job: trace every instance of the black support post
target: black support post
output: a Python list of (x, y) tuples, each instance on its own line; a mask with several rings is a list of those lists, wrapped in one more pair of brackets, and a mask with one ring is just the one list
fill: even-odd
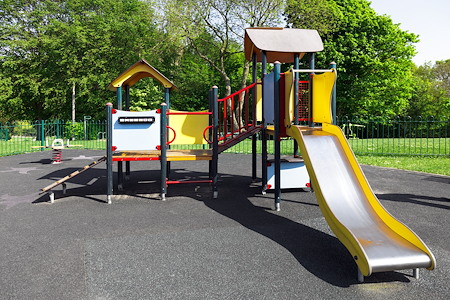
[(267, 124), (264, 116), (265, 106), (264, 101), (265, 103), (264, 86), (264, 78), (267, 72), (267, 56), (265, 51), (262, 51), (262, 127), (261, 131), (262, 145), (262, 193), (264, 194), (266, 193), (268, 177), (267, 170), (267, 141), (266, 128)]
[(161, 107), (161, 113), (160, 120), (161, 118), (160, 137), (160, 148), (161, 153), (160, 157), (161, 171), (161, 200), (165, 201), (165, 197), (167, 192), (167, 164), (167, 114), (166, 116), (167, 110), (167, 104), (162, 102)]
[(112, 103), (107, 103), (106, 105), (107, 123), (107, 138), (106, 153), (107, 161), (106, 159), (107, 171), (107, 203), (111, 205), (111, 200), (113, 192), (113, 178), (112, 155)]
[[(294, 80), (294, 98), (295, 96), (294, 103), (294, 125), (298, 125), (299, 123), (299, 74), (300, 73), (296, 72), (293, 74)], [(299, 55), (297, 52), (294, 56), (294, 69), (297, 70), (299, 69)], [(299, 155), (298, 148), (298, 144), (296, 140), (294, 138), (294, 147), (293, 151), (294, 157), (298, 157)]]
[(281, 182), (280, 177), (281, 173), (280, 166), (281, 159), (280, 138), (280, 83), (281, 63), (277, 61), (274, 64), (274, 127), (274, 148), (275, 156), (274, 154), (275, 162), (275, 168), (274, 173), (275, 185), (274, 189), (275, 195), (275, 210), (280, 212), (281, 196)]
[(213, 152), (211, 170), (212, 180), (213, 194), (213, 198), (218, 198), (218, 189), (217, 185), (218, 179), (218, 131), (219, 127), (218, 120), (218, 87), (214, 86), (212, 89), (211, 97), (212, 111), (213, 115), (212, 119), (213, 143), (212, 147)]
[[(310, 127), (314, 127), (315, 126), (313, 120), (313, 98), (312, 94), (313, 88), (313, 78), (314, 72), (312, 72), (311, 71), (309, 81), (310, 79), (309, 90), (310, 88), (309, 97), (309, 125)], [(309, 66), (311, 70), (315, 69), (315, 53), (310, 53), (309, 60)]]
[[(252, 138), (252, 180), (255, 181), (257, 176), (257, 135), (253, 133)], [(256, 102), (257, 100), (257, 91), (258, 87), (256, 84), (253, 88), (252, 97), (252, 113), (253, 125), (256, 126), (257, 122)], [(253, 53), (252, 58), (252, 81), (253, 83), (257, 83), (257, 60), (256, 53)]]

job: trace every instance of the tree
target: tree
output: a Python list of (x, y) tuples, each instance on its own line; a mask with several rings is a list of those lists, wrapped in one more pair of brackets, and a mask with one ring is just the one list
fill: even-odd
[(0, 26), (3, 38), (0, 43), (2, 74), (13, 83), (11, 94), (0, 103), (0, 111), (11, 119), (33, 119), (66, 118), (70, 117), (72, 88), (75, 86), (79, 116), (86, 114), (103, 117), (103, 104), (113, 98), (114, 94), (106, 90), (108, 83), (126, 68), (142, 57), (151, 58), (158, 53), (158, 41), (156, 33), (156, 26), (153, 22), (151, 6), (140, 0), (68, 0), (64, 1), (38, 0), (0, 0)]
[[(324, 24), (328, 26), (318, 26), (324, 42), (324, 51), (317, 54), (317, 65), (326, 68), (329, 62), (336, 61), (338, 68), (337, 99), (337, 115), (351, 115), (391, 116), (403, 113), (406, 109), (413, 90), (412, 59), (415, 53), (414, 43), (417, 42), (417, 36), (411, 33), (403, 31), (388, 16), (376, 14), (367, 0), (299, 0), (290, 2), (286, 11), (286, 17), (289, 24), (294, 27), (312, 26)], [(316, 6), (325, 9), (322, 19), (317, 12)]]
[(414, 85), (415, 83), (414, 93), (409, 103), (407, 114), (412, 117), (416, 117), (420, 116), (424, 117), (428, 117), (432, 116), (437, 117), (450, 118), (450, 60), (438, 61), (435, 64), (427, 63), (414, 69)]
[[(193, 0), (189, 1), (179, 0), (173, 0), (163, 2), (164, 15), (170, 35), (176, 37), (181, 43), (186, 42), (197, 54), (201, 58), (220, 75), (225, 86), (224, 96), (230, 95), (232, 90), (231, 73), (228, 68), (230, 60), (233, 60), (233, 56), (241, 54), (243, 49), (242, 44), (245, 27), (262, 26), (272, 25), (280, 19), (284, 1), (276, 0), (265, 0), (261, 1), (251, 0)], [(242, 68), (243, 74), (240, 84), (241, 88), (247, 79), (248, 71), (248, 63)]]

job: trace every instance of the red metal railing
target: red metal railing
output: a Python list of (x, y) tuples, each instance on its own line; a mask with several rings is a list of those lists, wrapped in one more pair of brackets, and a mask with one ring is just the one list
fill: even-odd
[(219, 120), (218, 141), (223, 145), (227, 144), (251, 131), (257, 127), (256, 118), (256, 83), (254, 83), (224, 98), (218, 99), (219, 109), (218, 107), (219, 115)]

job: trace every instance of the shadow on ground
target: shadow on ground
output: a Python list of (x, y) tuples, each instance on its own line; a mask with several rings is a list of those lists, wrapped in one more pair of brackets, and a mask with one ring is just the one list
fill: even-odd
[(425, 196), (410, 194), (402, 194), (393, 193), (389, 194), (381, 194), (377, 195), (378, 199), (396, 202), (404, 202), (431, 207), (445, 209), (450, 210), (450, 198), (439, 197)]
[[(258, 199), (254, 200), (261, 188), (249, 188), (250, 177), (232, 176), (225, 186), (232, 186), (233, 189), (227, 190), (221, 189), (218, 200), (205, 201), (205, 205), (217, 212), (236, 221), (245, 227), (274, 241), (289, 251), (301, 265), (311, 273), (330, 284), (341, 287), (348, 287), (353, 284), (357, 284), (357, 267), (349, 253), (336, 237), (284, 217), (266, 207), (257, 205)], [(410, 282), (406, 275), (398, 272), (387, 272), (385, 273), (376, 273), (367, 278), (366, 282)], [(311, 205), (311, 203), (304, 203), (290, 200), (301, 206)], [(233, 194), (233, 190), (240, 192)]]
[[(313, 275), (330, 284), (340, 287), (348, 287), (357, 283), (357, 267), (349, 253), (337, 238), (321, 231), (292, 220), (272, 210), (266, 205), (269, 194), (265, 196), (260, 195), (260, 187), (253, 185), (249, 176), (223, 175), (220, 180), (219, 187), (219, 199), (212, 199), (212, 192), (206, 188), (200, 188), (198, 184), (188, 185), (171, 185), (168, 189), (168, 202), (173, 197), (186, 197), (202, 202), (211, 209), (237, 222), (246, 228), (268, 238), (288, 250), (299, 263)], [(61, 198), (73, 196), (96, 201), (100, 201), (106, 192), (106, 184), (105, 169), (93, 168), (69, 180), (69, 184), (66, 195), (62, 195), (61, 188), (56, 188), (56, 201)], [(136, 197), (148, 200), (159, 200), (159, 178), (160, 174), (159, 170), (138, 170), (132, 172), (130, 180), (124, 182), (124, 191), (120, 192), (115, 190), (116, 197), (120, 195)], [(397, 272), (377, 273), (366, 279), (366, 282), (409, 282), (408, 275)], [(207, 178), (208, 174), (203, 172), (195, 172), (184, 169), (172, 169), (171, 179), (180, 180), (195, 180)], [(77, 170), (76, 168), (65, 168), (40, 177), (39, 180), (57, 180)], [(416, 196), (406, 195), (381, 195), (381, 199), (400, 201), (418, 201)], [(314, 207), (316, 204), (292, 200), (286, 200), (292, 204), (305, 207)], [(32, 203), (48, 201), (48, 196), (44, 194)], [(117, 183), (117, 174), (115, 173), (114, 182)]]

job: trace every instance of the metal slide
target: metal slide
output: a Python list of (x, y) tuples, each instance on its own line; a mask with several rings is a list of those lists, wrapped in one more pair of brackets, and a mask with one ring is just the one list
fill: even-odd
[(338, 238), (350, 252), (359, 269), (358, 278), (362, 283), (364, 277), (376, 272), (380, 272), (407, 269), (414, 269), (414, 275), (418, 277), (418, 268), (435, 269), (435, 258), (429, 249), (415, 233), (388, 213), (380, 203), (371, 189), (345, 137), (339, 127), (324, 123), (322, 127), (316, 128), (293, 126), (287, 129), (289, 135), (295, 138), (299, 145), (312, 182), (313, 187), (322, 212), (330, 227)]

